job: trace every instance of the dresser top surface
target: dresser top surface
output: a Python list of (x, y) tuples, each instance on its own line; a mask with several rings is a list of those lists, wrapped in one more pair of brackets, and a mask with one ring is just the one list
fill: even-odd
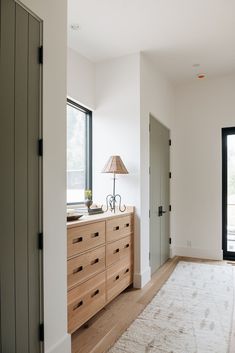
[(111, 212), (110, 211), (95, 215), (83, 215), (79, 220), (75, 221), (67, 222), (67, 229), (73, 228), (81, 225), (85, 225), (91, 223), (100, 221), (104, 221), (108, 219), (112, 219), (112, 218), (124, 216), (133, 214), (134, 210), (134, 207), (132, 206), (128, 206), (125, 212), (116, 211), (115, 213)]

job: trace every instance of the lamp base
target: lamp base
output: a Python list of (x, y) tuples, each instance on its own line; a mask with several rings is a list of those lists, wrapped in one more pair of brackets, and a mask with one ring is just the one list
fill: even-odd
[(122, 207), (121, 202), (121, 196), (118, 194), (113, 195), (109, 194), (106, 198), (106, 209), (103, 211), (107, 212), (110, 208), (110, 211), (115, 213), (116, 209), (116, 203), (117, 205), (117, 210), (121, 212), (125, 212), (126, 208), (126, 207), (124, 204)]

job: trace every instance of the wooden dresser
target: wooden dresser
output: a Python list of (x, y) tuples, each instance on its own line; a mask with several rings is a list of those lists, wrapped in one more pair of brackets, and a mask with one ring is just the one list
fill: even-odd
[(68, 332), (72, 333), (75, 331), (127, 287), (133, 282), (133, 219), (134, 217), (133, 208), (129, 208), (123, 213), (105, 213), (100, 215), (90, 216), (85, 216), (79, 221), (67, 223), (67, 272), (68, 294)]

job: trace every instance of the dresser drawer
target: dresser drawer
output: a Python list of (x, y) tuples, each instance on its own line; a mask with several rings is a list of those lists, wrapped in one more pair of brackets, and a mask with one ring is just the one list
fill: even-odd
[(69, 228), (67, 232), (67, 247), (68, 257), (70, 257), (80, 253), (97, 246), (105, 243), (105, 223), (104, 221), (98, 222), (82, 226), (78, 226), (73, 228)]
[(128, 257), (128, 258), (131, 263), (132, 251), (132, 235), (130, 235), (126, 237), (114, 242), (107, 244), (106, 249), (106, 266), (109, 266), (116, 262), (121, 260), (126, 257)]
[(86, 280), (90, 277), (105, 269), (105, 246), (92, 250), (82, 255), (73, 258), (67, 261), (67, 275), (68, 289), (77, 284)]
[(132, 276), (133, 268), (132, 263), (130, 262), (128, 258), (124, 261), (122, 261), (118, 262), (111, 267), (106, 271), (107, 279), (107, 300), (109, 301), (111, 300), (131, 284), (133, 280), (133, 274)]
[(105, 304), (105, 273), (101, 273), (95, 277), (76, 287), (72, 289), (68, 292), (68, 332), (72, 333), (76, 330), (88, 320), (102, 308)]
[(110, 220), (107, 220), (106, 225), (106, 233), (107, 241), (109, 242), (120, 239), (122, 237), (124, 237), (132, 233), (132, 219), (130, 215), (126, 215), (128, 216), (117, 217)]

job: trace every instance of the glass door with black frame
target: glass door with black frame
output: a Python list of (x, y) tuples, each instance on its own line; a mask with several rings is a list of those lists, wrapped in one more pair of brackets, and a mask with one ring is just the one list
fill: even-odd
[(223, 219), (223, 250), (224, 258), (227, 259), (235, 260), (235, 127), (231, 128), (226, 128), (222, 129), (222, 151), (223, 187), (223, 203), (222, 207)]

